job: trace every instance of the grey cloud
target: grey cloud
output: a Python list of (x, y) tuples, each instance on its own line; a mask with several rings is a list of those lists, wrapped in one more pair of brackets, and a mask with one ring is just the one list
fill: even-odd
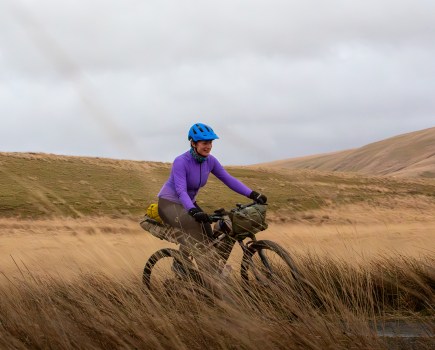
[[(0, 114), (10, 116), (1, 133), (0, 149), (20, 148), (10, 134), (25, 132), (28, 151), (34, 146), (35, 150), (168, 161), (188, 145), (186, 138), (187, 129), (195, 121), (210, 123), (223, 138), (216, 143), (214, 153), (222, 157), (223, 163), (245, 164), (354, 147), (400, 133), (433, 126), (435, 78), (435, 3), (428, 1), (327, 1), (192, 1), (158, 0), (150, 1), (24, 1), (2, 0), (0, 6)], [(32, 136), (29, 121), (36, 121), (40, 126)]]
[[(284, 55), (290, 59), (308, 56), (326, 55), (332, 47), (360, 42), (371, 46), (376, 45), (390, 46), (397, 49), (405, 45), (433, 45), (432, 35), (435, 25), (431, 11), (435, 11), (435, 5), (426, 1), (414, 1), (411, 7), (408, 1), (304, 1), (183, 1), (183, 7), (172, 1), (93, 1), (89, 2), (65, 1), (60, 2), (46, 0), (22, 5), (9, 5), (2, 12), (10, 15), (4, 26), (24, 26), (28, 31), (48, 33), (69, 56), (75, 59), (82, 69), (131, 69), (148, 70), (186, 62), (212, 61), (232, 57), (259, 55), (267, 57)], [(33, 48), (21, 32), (20, 39), (25, 45), (19, 49), (26, 53)], [(8, 31), (2, 31), (11, 44), (15, 42), (16, 29), (8, 35)]]

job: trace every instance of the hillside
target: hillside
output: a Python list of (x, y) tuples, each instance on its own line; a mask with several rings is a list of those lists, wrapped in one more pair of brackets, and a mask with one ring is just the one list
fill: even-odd
[(325, 171), (356, 172), (369, 175), (389, 175), (399, 177), (435, 178), (435, 127), (423, 130), (400, 135), (380, 141), (366, 145), (360, 148), (331, 153), (284, 160), (257, 165), (276, 168), (299, 169), (313, 169)]
[[(156, 201), (157, 193), (168, 176), (171, 164), (167, 163), (132, 161), (22, 153), (0, 153), (0, 217), (30, 218), (106, 216), (138, 219), (149, 203)], [(357, 205), (369, 206), (370, 210), (394, 209), (402, 207), (417, 208), (421, 212), (431, 212), (427, 207), (435, 203), (435, 181), (428, 179), (401, 179), (374, 177), (353, 174), (320, 172), (311, 170), (254, 169), (247, 167), (228, 167), (228, 171), (252, 188), (264, 192), (269, 198), (270, 217), (282, 221), (310, 220), (314, 222), (332, 220), (330, 212), (346, 206)], [(231, 191), (213, 176), (210, 176), (208, 185), (200, 191), (198, 201), (203, 208), (209, 212), (220, 207), (228, 208), (238, 202), (243, 202), (248, 200)]]

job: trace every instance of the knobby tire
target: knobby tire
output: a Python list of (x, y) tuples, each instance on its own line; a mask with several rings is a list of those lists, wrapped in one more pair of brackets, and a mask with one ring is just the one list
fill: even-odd
[[(273, 266), (271, 266), (265, 253), (268, 251), (275, 253), (280, 259), (282, 264), (287, 267), (291, 277), (295, 282), (299, 282), (299, 278), (300, 276), (295, 264), (289, 253), (282, 247), (278, 244), (272, 241), (266, 240), (261, 240), (251, 243), (248, 250), (243, 256), (240, 273), (242, 281), (246, 283), (249, 286), (256, 282), (258, 271), (252, 271), (255, 269), (259, 270), (261, 269), (266, 272), (267, 276), (269, 282), (274, 283), (273, 279), (276, 273)], [(253, 262), (257, 255), (259, 257), (262, 266), (253, 266)], [(249, 276), (250, 270), (255, 276)], [(290, 276), (285, 276), (289, 278)]]
[[(181, 262), (185, 261), (182, 255), (178, 250), (171, 248), (164, 248), (157, 251), (151, 255), (146, 264), (144, 268), (143, 273), (142, 280), (144, 285), (150, 290), (152, 290), (152, 283), (151, 283), (153, 276), (153, 269), (158, 262), (162, 259), (167, 258), (172, 258), (177, 260)], [(194, 268), (192, 264), (188, 262), (184, 262), (183, 266), (187, 272), (188, 278), (191, 279), (197, 283), (202, 283), (202, 278), (199, 272)], [(154, 278), (161, 278), (165, 276), (154, 276)]]

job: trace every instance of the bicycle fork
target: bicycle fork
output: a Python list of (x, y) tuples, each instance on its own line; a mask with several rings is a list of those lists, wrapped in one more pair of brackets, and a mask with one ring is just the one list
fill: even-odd
[(250, 268), (255, 277), (257, 281), (263, 284), (267, 283), (264, 278), (259, 272), (253, 260), (253, 256), (257, 251), (263, 265), (266, 269), (266, 275), (267, 279), (271, 279), (273, 277), (273, 273), (268, 259), (263, 249), (254, 249), (249, 247), (255, 241), (249, 241), (246, 245), (242, 241), (238, 241), (243, 251), (243, 253), (246, 258), (247, 259), (243, 261), (248, 261), (249, 266), (243, 266), (242, 268), (246, 269)]

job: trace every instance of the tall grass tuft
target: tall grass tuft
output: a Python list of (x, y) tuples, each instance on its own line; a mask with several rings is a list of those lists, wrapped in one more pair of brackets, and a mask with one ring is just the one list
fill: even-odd
[[(30, 271), (23, 271), (21, 276), (12, 278), (4, 276), (0, 289), (0, 347), (18, 349), (202, 349), (384, 349), (391, 348), (391, 342), (379, 337), (371, 325), (389, 315), (394, 314), (419, 320), (433, 320), (434, 264), (433, 257), (420, 260), (404, 258), (381, 258), (365, 265), (351, 266), (340, 260), (311, 255), (296, 258), (305, 282), (300, 284), (290, 282), (276, 287), (252, 286), (248, 288), (235, 276), (225, 280), (215, 280), (218, 294), (192, 283), (171, 280), (153, 293), (144, 288), (138, 275), (129, 274), (115, 278), (102, 273), (82, 274), (73, 280), (51, 275), (35, 276)], [(422, 349), (431, 347), (433, 338), (428, 337), (413, 341)]]
[(305, 288), (313, 302), (321, 308), (334, 308), (338, 306), (337, 302), (349, 309), (378, 316), (390, 313), (412, 314), (420, 312), (426, 314), (433, 312), (435, 283), (435, 259), (429, 256), (419, 259), (401, 256), (390, 257), (381, 257), (363, 264), (350, 264), (344, 260), (336, 258), (322, 257), (308, 254), (298, 259), (302, 273), (310, 283), (310, 288)]

